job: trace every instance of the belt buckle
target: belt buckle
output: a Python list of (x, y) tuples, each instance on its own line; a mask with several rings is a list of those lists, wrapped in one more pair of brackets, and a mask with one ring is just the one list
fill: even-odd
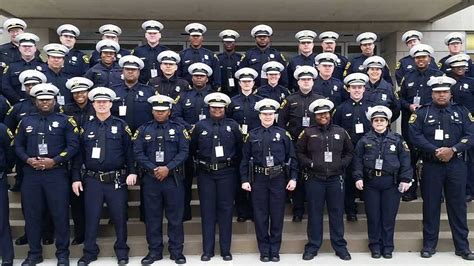
[(382, 171), (378, 170), (375, 171), (375, 176), (379, 177), (382, 176)]
[(270, 175), (270, 168), (264, 168), (264, 174), (266, 175)]
[(211, 164), (210, 167), (211, 170), (216, 171), (218, 170), (218, 164), (217, 163), (215, 164)]
[(104, 181), (103, 177), (105, 173), (99, 173), (99, 179), (101, 182), (105, 182)]

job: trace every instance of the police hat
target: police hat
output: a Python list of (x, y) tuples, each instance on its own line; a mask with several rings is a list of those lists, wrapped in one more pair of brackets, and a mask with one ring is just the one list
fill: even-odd
[(69, 50), (67, 47), (61, 44), (55, 43), (51, 43), (49, 44), (48, 44), (43, 47), (43, 51), (49, 56), (61, 57), (65, 57)]
[(366, 118), (370, 121), (375, 118), (380, 117), (387, 119), (389, 122), (392, 116), (392, 112), (388, 107), (380, 105), (376, 105), (378, 106), (369, 107), (368, 111), (366, 113)]
[(262, 71), (266, 73), (267, 74), (278, 74), (282, 72), (285, 68), (282, 64), (276, 61), (269, 61), (262, 66)]
[(294, 75), (293, 75), (296, 80), (298, 80), (301, 78), (310, 78), (314, 79), (318, 76), (318, 72), (317, 71), (314, 67), (305, 65), (306, 66), (301, 66), (297, 67), (295, 71), (294, 70)]
[(58, 94), (59, 90), (56, 86), (50, 83), (41, 83), (32, 87), (30, 94), (31, 96), (37, 98), (35, 99), (43, 100), (54, 99), (54, 97)]
[(252, 28), (251, 32), (251, 36), (255, 38), (255, 37), (260, 36), (271, 36), (273, 33), (273, 31), (271, 27), (267, 25), (261, 24)]
[(88, 93), (88, 97), (90, 101), (101, 100), (107, 100), (112, 101), (116, 99), (116, 93), (112, 90), (108, 88), (104, 87), (97, 87), (93, 89)]
[(80, 30), (75, 26), (71, 24), (63, 24), (57, 28), (57, 34), (60, 36), (64, 35), (68, 36), (77, 37), (80, 35)]
[(375, 33), (371, 32), (365, 32), (360, 34), (359, 34), (356, 39), (357, 42), (362, 45), (363, 44), (373, 43), (377, 40), (377, 36)]
[(81, 77), (75, 77), (68, 79), (65, 85), (71, 92), (72, 93), (83, 91), (87, 91), (88, 90), (93, 86), (93, 82), (87, 78)]
[(204, 101), (208, 106), (213, 107), (225, 107), (230, 104), (231, 100), (227, 95), (219, 92), (215, 92), (207, 95), (204, 99)]
[(303, 30), (301, 31), (300, 31), (295, 34), (295, 38), (301, 42), (313, 42), (314, 38), (316, 38), (317, 35), (316, 32), (309, 30)]
[(117, 37), (117, 36), (121, 35), (122, 31), (121, 28), (115, 25), (111, 24), (106, 24), (102, 26), (99, 29), (100, 34), (107, 36)]
[(8, 31), (14, 28), (20, 28), (24, 31), (27, 27), (27, 25), (25, 21), (21, 19), (17, 18), (11, 18), (6, 20), (5, 20), (3, 24), (3, 28)]
[(138, 69), (140, 70), (144, 68), (144, 64), (143, 60), (136, 56), (132, 55), (128, 55), (121, 57), (118, 63), (121, 68), (125, 68)]
[(156, 33), (160, 32), (164, 29), (164, 25), (161, 23), (155, 20), (150, 20), (143, 22), (141, 26), (143, 30), (144, 30), (147, 32)]
[(366, 69), (371, 68), (384, 68), (386, 64), (386, 62), (382, 57), (378, 56), (370, 56), (372, 57), (368, 57), (363, 63), (363, 67)]
[(420, 32), (416, 30), (409, 30), (404, 33), (401, 38), (402, 42), (406, 43), (414, 39), (422, 40), (421, 39), (423, 38), (423, 34)]
[(37, 70), (33, 69), (27, 69), (29, 70), (25, 70), (20, 73), (19, 78), (20, 83), (24, 85), (29, 84), (36, 83), (34, 84), (41, 83), (45, 83), (47, 80), (46, 76), (41, 72)]
[(185, 31), (190, 35), (192, 36), (195, 35), (202, 36), (207, 30), (207, 29), (203, 24), (197, 23), (190, 23), (185, 27)]
[(40, 40), (40, 39), (37, 35), (30, 33), (21, 33), (15, 37), (15, 41), (21, 46), (35, 46), (37, 42), (41, 41)]
[(230, 29), (225, 29), (227, 30), (224, 30), (219, 33), (219, 37), (225, 42), (234, 42), (236, 39), (240, 37), (239, 33), (235, 31)]
[(146, 100), (152, 105), (153, 110), (160, 111), (164, 111), (169, 110), (172, 108), (172, 104), (174, 104), (174, 100), (171, 98), (165, 95), (155, 95), (150, 97)]
[(470, 56), (466, 54), (462, 53), (459, 54), (450, 56), (445, 62), (445, 64), (451, 67), (468, 67), (469, 63), (467, 62), (470, 60)]
[(245, 67), (240, 69), (234, 74), (235, 78), (241, 81), (253, 81), (258, 75), (257, 71), (254, 70), (254, 69), (247, 67)]
[(326, 31), (321, 33), (320, 32), (319, 38), (322, 42), (333, 43), (339, 38), (339, 34), (335, 32), (331, 31)]
[(96, 45), (96, 49), (99, 53), (104, 51), (108, 52), (112, 52), (116, 53), (120, 50), (120, 46), (117, 42), (110, 40), (107, 39), (99, 41)]
[(445, 46), (446, 45), (448, 45), (452, 43), (463, 43), (465, 38), (465, 36), (463, 33), (459, 32), (451, 32), (453, 33), (449, 33), (444, 39)]
[(273, 113), (277, 112), (277, 111), (280, 106), (280, 104), (276, 101), (272, 99), (266, 98), (256, 102), (256, 103), (254, 107), (255, 110), (261, 113)]
[(323, 65), (327, 64), (336, 65), (338, 61), (338, 57), (333, 53), (325, 52), (318, 54), (315, 58), (315, 64), (318, 65), (320, 64)]
[(424, 44), (417, 44), (410, 49), (410, 53), (411, 57), (424, 56), (430, 56), (433, 54), (434, 50), (430, 45)]
[(432, 91), (443, 91), (450, 90), (452, 85), (456, 84), (456, 80), (450, 77), (444, 76), (433, 76), (428, 80), (427, 85), (431, 87)]
[(317, 99), (310, 104), (308, 108), (309, 110), (310, 111), (316, 114), (321, 113), (330, 112), (334, 107), (334, 103), (331, 101), (327, 99)]
[(369, 81), (369, 77), (366, 74), (362, 73), (354, 73), (347, 75), (344, 79), (345, 86), (346, 85), (348, 86), (353, 85), (365, 85)]
[(161, 52), (157, 57), (158, 63), (164, 63), (177, 64), (179, 63), (181, 59), (178, 53), (175, 52), (170, 50), (168, 50)]
[(188, 68), (188, 73), (190, 73), (192, 75), (205, 75), (209, 77), (213, 74), (212, 68), (207, 65), (208, 64), (200, 63), (192, 63)]

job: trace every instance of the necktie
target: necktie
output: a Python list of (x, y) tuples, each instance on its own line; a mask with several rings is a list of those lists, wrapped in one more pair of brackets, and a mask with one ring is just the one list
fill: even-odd
[(449, 138), (446, 138), (446, 135), (448, 135), (450, 131), (451, 133), (450, 122), (450, 116), (446, 109), (442, 109), (441, 111), (440, 109), (441, 117), (441, 128), (443, 131), (444, 136), (443, 137), (443, 145), (444, 147), (448, 147), (452, 145), (449, 144)]
[(219, 122), (214, 122), (213, 126), (213, 130), (212, 134), (213, 138), (213, 149), (211, 161), (214, 165), (214, 163), (218, 163), (218, 159), (216, 155), (216, 149), (215, 147), (219, 146)]
[(41, 147), (41, 145), (45, 143), (46, 126), (47, 122), (46, 117), (41, 116), (40, 119), (38, 127), (38, 131), (39, 130), (37, 142), (38, 146), (38, 155), (43, 156), (42, 151), (40, 151)]
[(98, 145), (100, 148), (100, 154), (99, 163), (103, 163), (105, 159), (106, 138), (106, 125), (104, 122), (100, 122), (98, 130)]
[(130, 88), (126, 90), (128, 91), (125, 101), (127, 108), (126, 118), (127, 124), (128, 122), (132, 129), (134, 129), (136, 128), (134, 122), (135, 109), (134, 107), (135, 103), (134, 101), (138, 96), (135, 89), (134, 88)]

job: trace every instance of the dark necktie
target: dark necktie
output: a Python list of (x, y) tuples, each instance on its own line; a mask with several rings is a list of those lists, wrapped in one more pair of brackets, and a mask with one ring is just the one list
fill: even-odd
[(135, 113), (135, 98), (138, 97), (136, 90), (132, 88), (127, 89), (128, 92), (125, 101), (125, 103), (127, 107), (126, 119), (129, 124), (133, 130), (135, 127), (134, 117)]
[[(271, 142), (272, 138), (270, 134), (270, 130), (267, 128), (266, 127), (263, 131), (262, 138), (263, 157), (264, 158), (265, 158), (271, 154)], [(266, 166), (266, 162), (264, 162), (265, 164)]]
[(216, 163), (218, 163), (218, 159), (216, 155), (216, 148), (214, 147), (220, 146), (219, 136), (219, 122), (214, 122), (213, 125), (213, 130), (212, 134), (213, 138), (213, 146), (212, 159), (211, 159), (213, 164)]
[[(38, 135), (37, 142), (39, 150), (40, 145), (44, 144), (45, 142), (45, 136), (47, 128), (46, 127), (47, 121), (46, 117), (42, 116), (41, 115), (38, 127), (39, 134)], [(42, 153), (38, 150), (38, 155), (42, 156), (45, 154), (40, 154)]]
[(449, 138), (446, 138), (446, 134), (447, 135), (451, 132), (450, 123), (450, 116), (449, 112), (445, 109), (441, 109), (440, 111), (441, 117), (441, 128), (443, 131), (443, 146), (446, 147), (452, 146), (449, 143)]
[(104, 122), (100, 122), (98, 130), (98, 145), (100, 149), (100, 154), (99, 163), (103, 163), (105, 159), (106, 140), (106, 125)]

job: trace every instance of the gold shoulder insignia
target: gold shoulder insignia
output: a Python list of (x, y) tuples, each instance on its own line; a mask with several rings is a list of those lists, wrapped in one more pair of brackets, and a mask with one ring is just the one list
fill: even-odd
[(347, 62), (345, 69), (346, 71), (350, 68), (351, 64), (351, 62)]
[(136, 140), (138, 138), (139, 134), (139, 130), (136, 130), (136, 131), (133, 136), (132, 139), (132, 140)]
[(69, 152), (63, 151), (65, 152), (61, 152), (60, 155), (62, 157), (66, 157), (68, 153)]
[(19, 122), (15, 131), (15, 134), (18, 134), (19, 130), (20, 127), (23, 120), (19, 120), (21, 121)]
[[(292, 141), (292, 137), (288, 131), (285, 131), (286, 137), (287, 135), (290, 140), (291, 141)], [(301, 134), (301, 133), (300, 132), (300, 134)]]
[(13, 111), (13, 107), (14, 106), (10, 107), (6, 114), (7, 115), (11, 115), (9, 114)]
[(411, 124), (415, 122), (417, 117), (417, 115), (415, 114), (411, 114), (411, 115), (408, 122)]
[(87, 55), (83, 55), (82, 60), (83, 58), (84, 63), (89, 64), (90, 60), (90, 57)]
[(78, 126), (76, 122), (72, 116), (68, 118), (69, 123), (73, 126), (76, 127)]
[(4, 69), (3, 74), (6, 74), (9, 68), (9, 65), (7, 65)]
[(244, 134), (243, 142), (246, 143), (248, 140), (249, 136), (248, 132), (245, 136)]
[(440, 70), (443, 64), (440, 62), (439, 63), (438, 61), (437, 66)]
[(303, 130), (302, 130), (299, 135), (298, 138), (299, 139), (300, 139), (305, 135), (305, 131)]
[(47, 62), (48, 57), (44, 54), (42, 52), (39, 56), (42, 62)]
[(410, 150), (406, 142), (407, 141), (403, 141), (402, 143), (405, 150), (406, 151), (410, 151)]
[(398, 61), (396, 65), (395, 71), (396, 70), (400, 69), (401, 63)]
[(468, 116), (471, 122), (474, 122), (474, 118), (472, 114), (471, 114), (469, 111)]
[(125, 131), (131, 138), (133, 134), (132, 134), (131, 130), (128, 125), (126, 126), (125, 127)]
[(286, 59), (283, 53), (280, 53), (281, 57), (284, 62), (286, 62)]
[(187, 130), (185, 129), (183, 129), (183, 134), (186, 140), (190, 140), (191, 138)]
[(281, 104), (280, 107), (280, 109), (283, 109), (286, 105), (288, 102), (286, 99), (284, 99)]
[(12, 138), (13, 140), (14, 136), (10, 129), (8, 127), (7, 130), (7, 134), (11, 140)]
[(462, 140), (461, 138), (461, 143), (465, 143), (463, 144), (468, 143), (468, 139), (464, 138)]
[(130, 52), (131, 55), (134, 55), (134, 50), (133, 48)]

